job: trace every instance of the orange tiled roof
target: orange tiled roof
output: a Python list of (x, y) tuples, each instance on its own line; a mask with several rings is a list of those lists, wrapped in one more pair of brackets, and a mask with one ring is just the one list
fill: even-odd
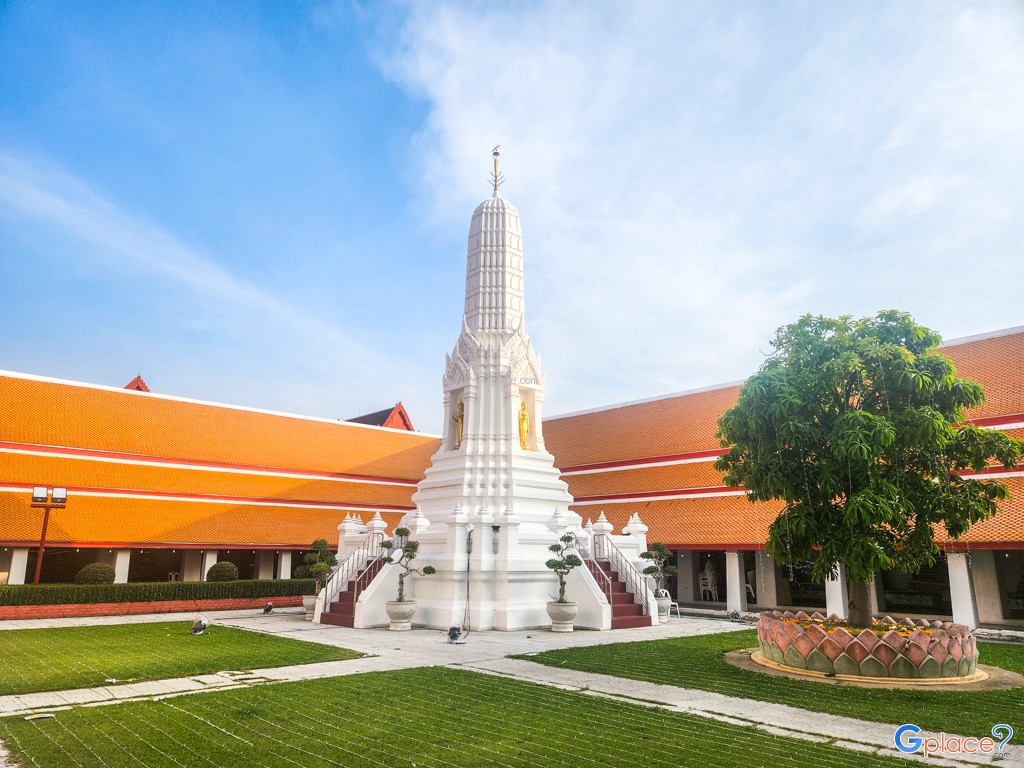
[[(69, 486), (72, 494), (68, 509), (54, 513), (48, 537), (52, 542), (146, 544), (307, 546), (317, 536), (337, 541), (337, 526), (348, 512), (346, 507), (384, 510), (391, 524), (411, 505), (410, 497), (439, 441), (435, 438), (404, 431), (371, 428), (99, 388), (13, 376), (0, 376), (0, 453), (0, 483), (9, 486), (44, 484)], [(29, 508), (27, 489), (0, 491), (0, 541), (30, 541), (38, 538), (42, 512)], [(371, 482), (358, 482), (350, 476), (367, 477)], [(118, 498), (110, 493), (130, 494), (131, 498)], [(58, 455), (41, 455), (39, 447)]]
[(0, 482), (29, 485), (68, 486), (73, 495), (78, 490), (103, 489), (149, 491), (164, 493), (245, 497), (272, 500), (318, 501), (364, 505), (413, 507), (410, 500), (415, 485), (387, 485), (258, 475), (227, 471), (207, 471), (199, 469), (141, 465), (70, 458), (0, 452)]
[[(617, 532), (627, 523), (630, 516), (636, 512), (648, 527), (648, 542), (660, 541), (674, 547), (720, 549), (753, 545), (760, 546), (766, 541), (769, 527), (784, 506), (781, 502), (751, 503), (743, 496), (708, 496), (691, 498), (573, 507), (584, 520), (597, 518), (602, 510)], [(1002, 480), (1011, 490), (1011, 499), (1001, 504), (999, 513), (988, 520), (974, 526), (956, 542), (952, 542), (942, 529), (936, 531), (936, 542), (962, 550), (972, 543), (1010, 543), (1017, 545), (1024, 543), (1024, 477), (1014, 477)]]
[[(715, 436), (718, 418), (736, 402), (741, 385), (728, 385), (723, 387), (700, 391), (544, 420), (544, 435), (547, 448), (556, 458), (558, 467), (686, 453), (720, 448)], [(987, 404), (968, 413), (969, 419), (1024, 413), (1024, 331), (953, 344), (939, 350), (955, 363), (959, 375), (978, 382), (985, 388)]]
[[(318, 509), (163, 500), (144, 500), (77, 495), (70, 497), (68, 507), (51, 513), (47, 538), (49, 545), (105, 544), (139, 546), (149, 544), (192, 544), (230, 546), (270, 546), (303, 549), (315, 538), (325, 538), (335, 547), (338, 539), (337, 526), (348, 513)], [(37, 542), (41, 528), (43, 510), (30, 508), (28, 494), (0, 491), (0, 516), (4, 521), (4, 539), (26, 543)], [(392, 528), (402, 514), (384, 512), (382, 516)], [(367, 521), (371, 515), (363, 512), (362, 518)]]
[(316, 420), (172, 399), (153, 395), (0, 375), (0, 440), (41, 445), (70, 446), (115, 452), (182, 459), (395, 477), (419, 480), (439, 443), (439, 438), (413, 433)]
[[(712, 468), (713, 454), (720, 446), (714, 436), (719, 416), (736, 402), (740, 386), (733, 385), (547, 420), (544, 424), (545, 440), (559, 467), (571, 470), (564, 477), (574, 498), (650, 493), (668, 490), (722, 487), (721, 475)], [(769, 525), (783, 505), (752, 505), (742, 496), (695, 496), (681, 499), (662, 499), (634, 502), (625, 500), (577, 506), (576, 511), (586, 519), (604, 510), (617, 529), (636, 511), (651, 530), (652, 539), (680, 546), (753, 544), (765, 541)], [(959, 375), (980, 382), (986, 390), (987, 404), (969, 414), (969, 418), (987, 418), (1024, 413), (1024, 332), (1017, 332), (953, 344), (940, 350), (954, 361)], [(963, 540), (1024, 542), (1024, 487), (1018, 477), (1009, 479), (1010, 488), (1021, 486), (1013, 499), (1001, 505), (1001, 511), (994, 519), (973, 528)], [(647, 458), (685, 455), (712, 454), (703, 461), (633, 469), (628, 463)], [(594, 473), (574, 473), (573, 468), (609, 462), (626, 462), (626, 466), (611, 466)], [(1020, 439), (1024, 431), (1016, 428), (1008, 433)]]
[(612, 494), (637, 493), (648, 491), (722, 486), (722, 476), (714, 469), (712, 461), (701, 462), (588, 474), (567, 475), (562, 478), (568, 483), (571, 495), (575, 498)]
[[(336, 526), (347, 512), (332, 506), (410, 508), (413, 484), (355, 483), (352, 478), (331, 479), (317, 474), (354, 475), (408, 483), (419, 481), (439, 442), (434, 437), (79, 385), (0, 375), (0, 442), (111, 452), (108, 462), (81, 457), (0, 452), (0, 484), (64, 484), (80, 491), (103, 489), (176, 495), (233, 497), (230, 502), (73, 495), (69, 509), (55, 514), (49, 537), (55, 542), (148, 544), (173, 543), (210, 545), (305, 546), (316, 536), (336, 541)], [(740, 386), (732, 385), (544, 421), (546, 443), (561, 468), (699, 453), (714, 453), (720, 448), (714, 436), (718, 417), (735, 402)], [(582, 504), (576, 509), (586, 520), (603, 509), (618, 530), (634, 511), (651, 527), (650, 538), (679, 546), (732, 546), (760, 544), (781, 505), (751, 504), (741, 495)], [(944, 347), (961, 375), (979, 381), (986, 389), (988, 404), (970, 415), (976, 419), (1024, 413), (1024, 331)], [(707, 455), (703, 461), (637, 468), (626, 466), (564, 476), (575, 498), (721, 487), (721, 479)], [(1024, 479), (1009, 479), (1014, 496), (994, 519), (971, 529), (966, 542), (1024, 542)], [(0, 492), (0, 541), (30, 541), (38, 536), (41, 512), (29, 508), (27, 491)], [(132, 458), (159, 457), (181, 463), (211, 463), (213, 468), (126, 463)], [(260, 473), (260, 468), (289, 470), (284, 477)], [(331, 509), (284, 505), (317, 502)], [(392, 525), (401, 513), (388, 512)]]
[(584, 520), (597, 518), (602, 510), (617, 532), (626, 524), (630, 516), (636, 513), (649, 528), (647, 542), (659, 541), (678, 548), (704, 548), (715, 549), (746, 546), (761, 546), (766, 539), (768, 527), (784, 506), (780, 503), (751, 503), (743, 495), (733, 496), (712, 496), (579, 507), (574, 509)]
[(987, 402), (982, 407), (972, 410), (968, 415), (971, 419), (1024, 413), (1024, 331), (988, 338), (955, 343), (940, 349), (940, 353), (951, 359), (956, 367), (959, 376), (978, 382), (984, 388)]
[(583, 464), (677, 454), (719, 448), (714, 436), (719, 416), (737, 401), (739, 384), (719, 388), (576, 415), (545, 420), (543, 426), (545, 445), (556, 458), (556, 465), (563, 468)]

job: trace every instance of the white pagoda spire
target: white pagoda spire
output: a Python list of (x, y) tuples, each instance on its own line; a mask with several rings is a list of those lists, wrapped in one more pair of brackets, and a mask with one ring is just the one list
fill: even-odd
[[(553, 576), (545, 566), (554, 537), (547, 525), (558, 509), (567, 510), (573, 499), (544, 445), (542, 423), (544, 381), (540, 361), (525, 330), (522, 237), (518, 210), (500, 195), (499, 148), (494, 147), (494, 194), (474, 210), (468, 238), (465, 310), (461, 332), (452, 353), (447, 356), (443, 384), (445, 417), (442, 443), (412, 499), (429, 523), (429, 531), (421, 537), (420, 559), (436, 568), (439, 576), (416, 580), (417, 620), (442, 629), (460, 623), (468, 601), (473, 629), (511, 629), (538, 626), (547, 622), (544, 606), (549, 598)], [(562, 512), (563, 525), (580, 531), (578, 514)]]
[(524, 316), (524, 294), (522, 240), (518, 210), (501, 196), (499, 190), (503, 178), (499, 171), (498, 164), (500, 146), (496, 146), (492, 153), (494, 157), (493, 196), (478, 206), (473, 215), (469, 231), (465, 307), (465, 320), (467, 328), (472, 331), (514, 331), (522, 328)]

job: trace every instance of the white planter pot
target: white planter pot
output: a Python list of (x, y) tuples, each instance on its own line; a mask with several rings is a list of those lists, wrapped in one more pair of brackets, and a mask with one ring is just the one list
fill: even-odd
[(394, 631), (408, 631), (412, 629), (411, 619), (415, 612), (416, 608), (416, 602), (407, 600), (402, 602), (394, 601), (387, 601), (385, 605), (385, 609), (390, 621), (389, 630)]
[(303, 606), (305, 610), (305, 619), (308, 621), (312, 621), (314, 617), (316, 603), (317, 599), (317, 595), (307, 595), (303, 597)]
[(673, 601), (671, 597), (656, 597), (658, 616), (659, 623), (664, 624), (668, 623), (670, 608)]
[(573, 632), (573, 621), (577, 613), (577, 604), (574, 602), (567, 602), (563, 603), (555, 602), (547, 602), (546, 609), (548, 614), (552, 621), (551, 632)]

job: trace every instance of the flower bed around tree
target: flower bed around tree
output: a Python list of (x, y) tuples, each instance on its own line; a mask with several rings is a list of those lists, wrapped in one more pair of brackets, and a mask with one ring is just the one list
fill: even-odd
[(978, 658), (976, 641), (966, 625), (939, 621), (917, 621), (907, 618), (895, 620), (890, 617), (875, 620), (871, 628), (860, 629), (847, 626), (835, 617), (826, 618), (819, 613), (811, 614), (773, 611), (760, 613), (757, 628), (762, 657), (780, 665), (832, 675), (929, 679), (964, 677), (976, 674)]

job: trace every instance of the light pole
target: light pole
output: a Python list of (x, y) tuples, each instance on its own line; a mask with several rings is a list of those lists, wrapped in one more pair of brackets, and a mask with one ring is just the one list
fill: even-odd
[(49, 516), (51, 509), (62, 509), (66, 507), (67, 501), (67, 489), (63, 487), (48, 488), (44, 486), (33, 486), (31, 508), (41, 508), (45, 510), (39, 547), (38, 551), (33, 585), (39, 584), (45, 546)]

